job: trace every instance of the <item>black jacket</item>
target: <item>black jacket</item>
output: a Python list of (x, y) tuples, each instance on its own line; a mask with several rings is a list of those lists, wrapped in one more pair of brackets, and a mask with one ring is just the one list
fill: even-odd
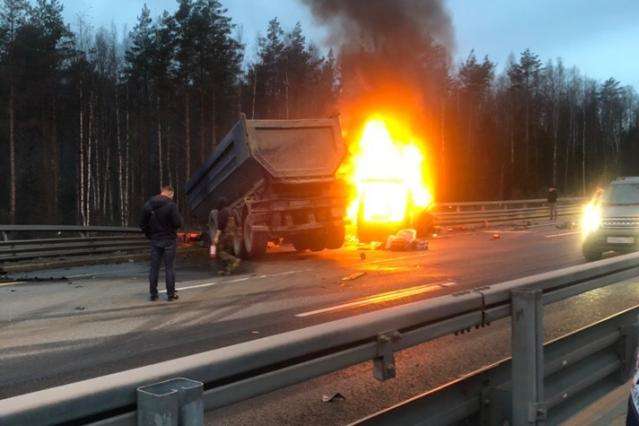
[(558, 196), (557, 191), (548, 191), (547, 200), (548, 203), (556, 203), (558, 199)]
[(140, 221), (140, 228), (150, 240), (173, 240), (177, 238), (176, 232), (182, 225), (182, 218), (178, 211), (176, 204), (170, 198), (160, 195), (156, 195), (147, 201), (144, 206), (142, 217)]

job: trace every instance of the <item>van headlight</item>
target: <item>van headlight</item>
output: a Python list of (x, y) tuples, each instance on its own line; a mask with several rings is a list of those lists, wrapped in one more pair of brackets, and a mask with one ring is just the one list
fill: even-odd
[(581, 227), (583, 236), (586, 237), (591, 234), (597, 231), (601, 226), (602, 221), (601, 208), (599, 205), (591, 202), (585, 206), (582, 216)]

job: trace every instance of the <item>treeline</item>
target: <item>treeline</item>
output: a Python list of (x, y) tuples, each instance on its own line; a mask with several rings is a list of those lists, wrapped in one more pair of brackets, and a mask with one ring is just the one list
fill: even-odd
[(536, 54), (527, 49), (517, 58), (511, 57), (503, 73), (495, 77), (495, 64), (488, 59), (478, 60), (473, 53), (460, 65), (449, 82), (444, 107), (445, 128), (439, 143), (440, 150), (448, 147), (440, 172), (440, 183), (449, 198), (468, 200), (483, 198), (508, 199), (543, 195), (548, 186), (556, 186), (562, 195), (582, 195), (620, 175), (639, 175), (639, 99), (635, 90), (612, 78), (601, 83), (582, 75), (576, 67), (567, 69), (560, 59), (543, 63)]
[[(135, 224), (141, 204), (163, 184), (174, 185), (181, 209), (186, 211), (184, 184), (242, 113), (254, 118), (293, 118), (327, 116), (339, 112), (345, 101), (371, 88), (357, 71), (362, 62), (358, 56), (323, 54), (306, 39), (300, 25), (284, 30), (274, 18), (259, 39), (257, 57), (245, 59), (244, 45), (223, 5), (218, 0), (179, 0), (175, 12), (153, 17), (145, 6), (132, 30), (120, 36), (114, 28), (95, 30), (79, 20), (73, 33), (63, 19), (59, 0), (3, 0), (0, 16), (0, 177), (0, 223)], [(489, 58), (478, 60), (472, 52), (464, 62), (453, 67), (443, 47), (424, 42), (420, 52), (410, 50), (419, 59), (418, 80), (438, 199), (455, 200), (514, 198), (540, 195), (548, 185), (556, 184), (562, 194), (580, 194), (618, 174), (639, 174), (637, 159), (639, 102), (634, 90), (613, 79), (601, 83), (581, 75), (576, 68), (566, 69), (560, 61), (543, 62), (529, 50), (512, 59), (499, 76)]]
[(328, 115), (335, 103), (335, 68), (332, 56), (325, 57), (305, 39), (300, 25), (286, 32), (275, 19), (270, 22), (265, 37), (259, 39), (258, 57), (243, 67), (244, 45), (236, 36), (235, 26), (220, 2), (213, 0), (179, 0), (176, 11), (153, 18), (145, 5), (133, 30), (120, 37), (114, 28), (94, 30), (80, 19), (74, 33), (62, 17), (62, 4), (57, 0), (4, 0), (1, 12), (1, 73), (0, 169), (3, 183), (0, 192), (0, 223), (135, 224), (143, 202), (163, 184), (173, 184), (181, 208), (186, 211), (184, 184), (243, 112), (254, 118), (289, 118)]

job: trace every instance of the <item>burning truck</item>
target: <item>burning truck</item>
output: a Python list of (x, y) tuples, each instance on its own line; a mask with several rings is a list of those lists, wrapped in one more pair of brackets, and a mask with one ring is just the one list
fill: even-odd
[(342, 183), (334, 175), (346, 153), (338, 119), (262, 120), (250, 120), (242, 117), (220, 143), (208, 159), (192, 176), (186, 187), (189, 207), (199, 221), (205, 223), (219, 198), (223, 197), (230, 201), (230, 208), (236, 227), (234, 238), (234, 252), (245, 259), (263, 255), (269, 242), (290, 241), (298, 251), (341, 248), (345, 237), (344, 222), (346, 204), (346, 192)]
[(351, 143), (351, 154), (341, 171), (354, 190), (348, 210), (348, 215), (352, 223), (356, 223), (358, 240), (362, 242), (385, 241), (388, 236), (406, 228), (414, 229), (418, 238), (424, 238), (432, 231), (433, 221), (430, 211), (432, 203), (432, 196), (424, 177), (424, 155), (421, 143), (417, 140), (400, 124), (394, 122), (388, 118), (374, 115), (366, 121), (360, 134), (356, 141)]

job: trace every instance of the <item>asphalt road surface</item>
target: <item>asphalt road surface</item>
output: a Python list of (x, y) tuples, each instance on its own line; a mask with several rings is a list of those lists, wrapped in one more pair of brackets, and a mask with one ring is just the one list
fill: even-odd
[[(445, 235), (431, 240), (429, 251), (391, 252), (350, 247), (335, 251), (299, 254), (281, 247), (259, 262), (246, 262), (234, 277), (218, 277), (214, 267), (203, 258), (195, 256), (181, 261), (177, 267), (179, 302), (149, 302), (146, 278), (147, 264), (136, 262), (45, 271), (13, 276), (10, 281), (0, 283), (0, 399), (16, 395), (178, 357), (360, 313), (583, 263), (578, 232), (542, 226), (524, 230), (498, 229), (500, 239), (493, 239), (493, 229)], [(370, 364), (361, 365), (206, 414), (208, 424), (344, 424), (437, 386), (508, 355), (509, 347), (508, 321), (502, 321), (470, 334), (446, 337), (400, 353), (397, 358), (398, 378), (380, 384), (373, 379)], [(597, 290), (546, 308), (546, 336), (552, 338), (639, 303), (639, 291), (633, 281)], [(347, 399), (323, 404), (321, 396), (340, 392)], [(19, 281), (35, 277), (55, 279), (43, 281)]]

